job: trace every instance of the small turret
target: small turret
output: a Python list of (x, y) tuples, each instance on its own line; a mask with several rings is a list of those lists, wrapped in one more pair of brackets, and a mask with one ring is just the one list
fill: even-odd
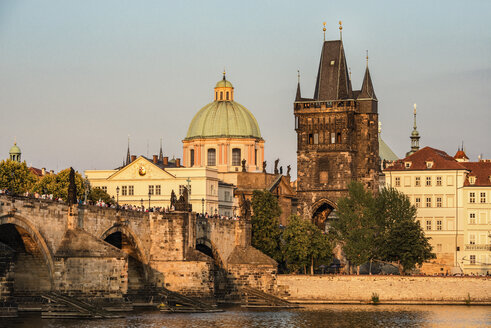
[(14, 142), (14, 145), (10, 148), (9, 153), (9, 159), (20, 163), (21, 161), (21, 152), (20, 148), (16, 145), (16, 142)]
[(413, 130), (410, 137), (411, 141), (411, 149), (407, 154), (406, 152), (406, 157), (410, 155), (411, 155), (419, 150), (419, 142), (420, 136), (418, 131), (417, 130), (416, 120), (417, 110), (417, 106), (418, 105), (414, 104), (414, 121)]

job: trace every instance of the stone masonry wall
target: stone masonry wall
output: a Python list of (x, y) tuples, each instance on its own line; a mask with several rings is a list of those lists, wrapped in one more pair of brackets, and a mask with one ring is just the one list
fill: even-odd
[(294, 302), (315, 303), (370, 303), (374, 293), (378, 294), (381, 303), (451, 303), (464, 304), (470, 296), (470, 303), (482, 303), (491, 304), (491, 279), (486, 277), (440, 277), (418, 276), (339, 276), (277, 275), (276, 295)]

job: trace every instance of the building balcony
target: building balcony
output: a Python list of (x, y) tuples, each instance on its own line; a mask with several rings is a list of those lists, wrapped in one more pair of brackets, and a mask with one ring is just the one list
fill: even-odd
[(491, 251), (491, 245), (489, 244), (466, 244), (465, 246), (465, 250), (468, 251)]

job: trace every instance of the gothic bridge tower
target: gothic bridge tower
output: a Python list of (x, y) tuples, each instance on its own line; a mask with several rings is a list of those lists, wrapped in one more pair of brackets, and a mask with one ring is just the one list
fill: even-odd
[(342, 39), (339, 40), (324, 41), (322, 49), (316, 84), (313, 98), (302, 98), (300, 90), (300, 82), (298, 82), (294, 105), (295, 127), (297, 134), (297, 165), (298, 175), (297, 186), (298, 208), (301, 216), (305, 219), (313, 220), (320, 228), (324, 227), (327, 220), (335, 216), (336, 204), (340, 198), (347, 195), (347, 187), (351, 180), (361, 181), (366, 187), (374, 192), (378, 190), (379, 170), (378, 116), (377, 101), (368, 67), (368, 59), (361, 90), (352, 90), (351, 80), (347, 65)]

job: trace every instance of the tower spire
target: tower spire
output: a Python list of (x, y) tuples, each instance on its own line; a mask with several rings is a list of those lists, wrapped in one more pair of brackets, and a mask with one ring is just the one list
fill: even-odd
[(127, 150), (126, 161), (125, 165), (126, 165), (130, 164), (131, 160), (130, 151), (130, 135), (128, 135), (128, 141)]
[(295, 101), (300, 101), (301, 99), (300, 81), (300, 72), (301, 71), (297, 70), (297, 80), (298, 78), (297, 84), (297, 88)]
[(418, 131), (417, 130), (416, 118), (417, 114), (417, 104), (414, 104), (414, 119), (413, 130), (410, 137), (411, 141), (411, 150), (405, 155), (407, 156), (411, 155), (419, 150), (419, 142), (420, 136)]
[(158, 160), (161, 162), (163, 161), (163, 157), (162, 142), (162, 136), (160, 139), (160, 149), (159, 156)]

